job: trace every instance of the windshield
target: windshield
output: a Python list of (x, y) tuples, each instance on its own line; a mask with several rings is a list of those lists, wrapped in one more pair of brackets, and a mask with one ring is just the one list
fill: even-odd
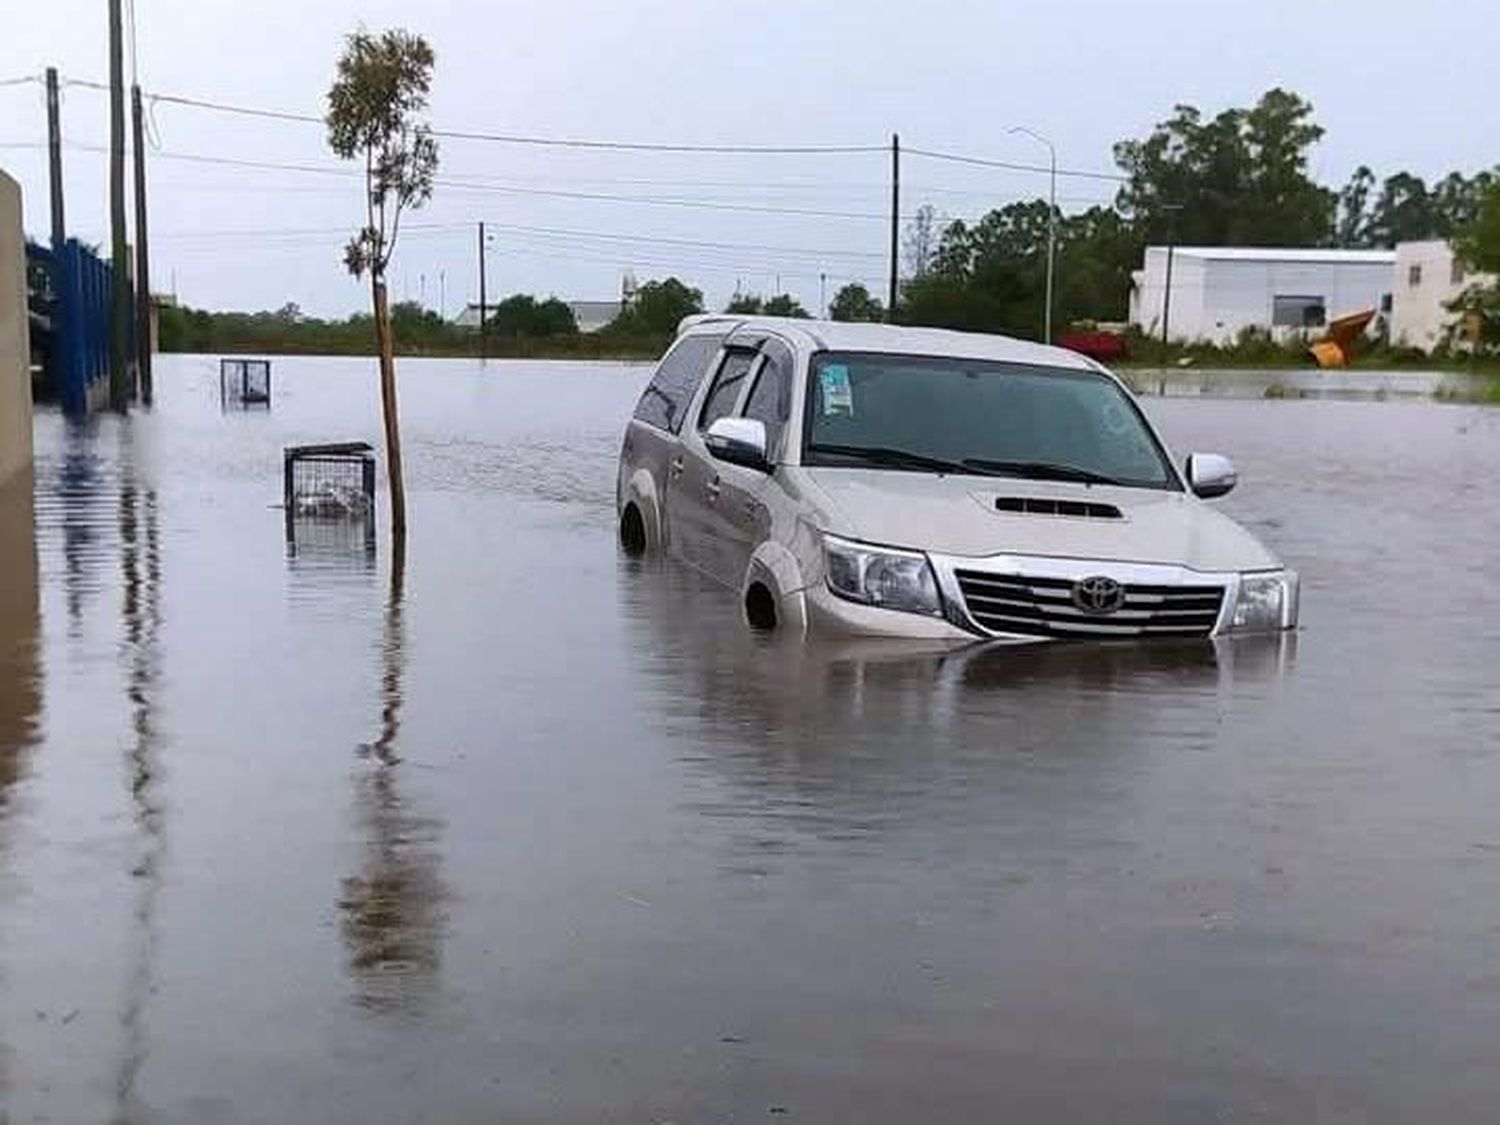
[(1078, 481), (1175, 490), (1179, 488), (1166, 456), (1132, 400), (1110, 379), (1095, 372), (984, 361), (853, 353), (823, 353), (812, 357), (805, 415), (803, 464), (822, 466), (850, 466)]

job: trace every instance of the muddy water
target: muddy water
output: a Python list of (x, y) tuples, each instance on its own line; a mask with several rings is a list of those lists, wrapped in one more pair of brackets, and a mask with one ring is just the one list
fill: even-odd
[(1294, 645), (911, 654), (880, 647), (812, 648), (749, 638), (726, 599), (673, 569), (623, 563), (609, 530), (615, 437), (646, 372), (634, 367), (406, 362), (402, 371), (413, 524), (404, 565), (333, 542), (287, 555), (277, 508), (282, 445), (378, 434), (371, 372), (363, 361), (280, 360), (271, 412), (223, 414), (207, 360), (165, 360), (157, 411), (77, 431), (41, 416), (34, 498), (0, 495), (0, 1120), (186, 1122), (1016, 1121), (1488, 1121), (1500, 1099), (1500, 636), (1491, 565), (1500, 545), (1490, 485), (1500, 474), (1500, 415), (1475, 408), (1395, 403), (1151, 401), (1174, 445), (1235, 454), (1245, 484), (1225, 503), (1304, 572), (1305, 629)]

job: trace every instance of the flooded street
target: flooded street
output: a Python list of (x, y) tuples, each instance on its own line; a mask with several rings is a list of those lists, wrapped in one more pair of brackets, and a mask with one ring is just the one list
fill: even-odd
[(599, 364), (401, 362), (412, 527), (404, 565), (394, 566), (383, 524), (375, 558), (332, 542), (287, 555), (280, 504), (282, 446), (380, 434), (372, 361), (277, 359), (271, 411), (221, 413), (215, 360), (164, 356), (155, 411), (72, 431), (54, 414), (37, 418), (34, 557), (25, 495), (5, 497), (0, 643), (0, 1122), (636, 1122), (1454, 1122), (1492, 1120), (1500, 1094), (1500, 604), (1491, 570), (1500, 548), (1491, 483), (1500, 477), (1500, 411), (1434, 403), (1146, 399), (1175, 448), (1232, 454), (1244, 483), (1223, 505), (1303, 574), (1303, 632), (1284, 646), (977, 649), (925, 656), (876, 645), (830, 649), (750, 636), (733, 601), (673, 567), (631, 564), (616, 552), (612, 508), (617, 439), (649, 368)]

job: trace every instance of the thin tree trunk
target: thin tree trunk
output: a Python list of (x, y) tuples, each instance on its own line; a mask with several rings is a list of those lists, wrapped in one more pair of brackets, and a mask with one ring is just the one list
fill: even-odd
[(406, 508), (402, 465), (393, 345), (385, 282), (372, 273), (372, 290), (376, 329), (380, 360), (380, 378), (390, 499), (392, 534), (398, 543), (403, 542), (406, 530)]

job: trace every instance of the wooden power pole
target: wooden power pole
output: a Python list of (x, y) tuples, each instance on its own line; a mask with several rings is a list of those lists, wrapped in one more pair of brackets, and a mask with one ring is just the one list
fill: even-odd
[(137, 84), (131, 88), (134, 162), (136, 323), (136, 363), (142, 401), (149, 406), (153, 397), (152, 349), (152, 303), (149, 275), (149, 251), (143, 117), (141, 91)]
[(66, 240), (66, 228), (62, 171), (59, 85), (57, 69), (49, 66), (46, 71), (46, 91), (51, 217), (51, 242), (54, 253), (60, 253)]
[(485, 242), (485, 224), (481, 220), (478, 224), (478, 259), (479, 281), (479, 320), (480, 358), (487, 358), (487, 308)]
[(889, 266), (888, 306), (886, 312), (886, 320), (891, 323), (896, 323), (898, 291), (899, 221), (900, 197), (900, 155), (899, 136), (893, 133), (891, 140), (891, 157), (892, 161)]
[(130, 306), (125, 189), (125, 128), (123, 70), (123, 44), (121, 0), (109, 0), (110, 166), (111, 265), (112, 269), (111, 292), (109, 395), (111, 409), (119, 411), (127, 410), (130, 395)]

